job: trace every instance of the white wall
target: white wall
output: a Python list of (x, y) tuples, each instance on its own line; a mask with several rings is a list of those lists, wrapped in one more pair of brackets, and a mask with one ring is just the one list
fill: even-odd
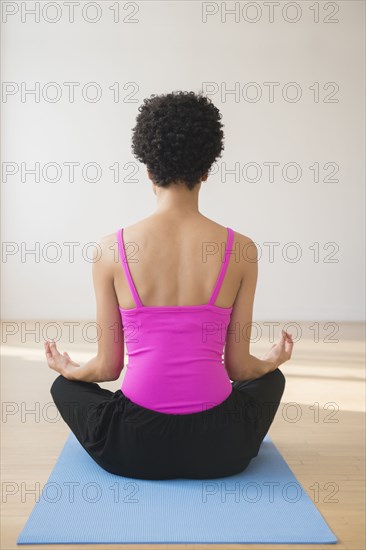
[[(20, 11), (34, 9), (35, 2), (2, 2), (2, 78), (8, 92), (14, 82), (14, 94), (2, 96), (2, 317), (6, 319), (95, 319), (95, 303), (90, 264), (81, 253), (84, 246), (153, 212), (156, 203), (144, 167), (136, 162), (130, 150), (130, 140), (138, 106), (145, 97), (180, 89), (197, 91), (203, 87), (223, 114), (225, 150), (213, 174), (202, 188), (200, 203), (202, 213), (251, 237), (264, 252), (260, 260), (254, 319), (327, 321), (362, 320), (364, 313), (364, 47), (364, 3), (359, 1), (318, 2), (280, 2), (270, 23), (267, 2), (227, 2), (227, 9), (236, 7), (245, 11), (221, 21), (223, 2), (180, 1), (119, 3), (121, 21), (114, 24), (112, 7), (117, 2), (98, 2), (101, 18), (92, 24), (81, 17), (81, 7), (87, 8), (86, 1), (75, 7), (75, 21), (70, 24), (68, 7), (58, 2), (60, 21), (53, 23), (46, 21), (56, 17), (55, 1), (36, 23), (33, 16)], [(42, 169), (49, 162), (58, 163), (63, 176), (53, 183), (28, 174), (22, 182), (21, 163), (32, 169), (37, 161)], [(20, 87), (45, 89), (48, 82), (57, 82), (62, 97), (54, 103), (28, 94), (22, 102)], [(263, 174), (257, 183), (229, 173), (225, 180), (223, 162), (230, 168), (257, 162)], [(97, 82), (103, 94), (99, 102), (87, 102), (79, 90), (89, 82)], [(103, 173), (98, 182), (87, 182), (80, 169), (88, 162), (98, 163)], [(293, 161), (303, 170), (298, 182), (285, 181), (280, 174), (283, 167)], [(254, 88), (248, 88), (246, 97), (225, 96), (225, 88), (242, 91), (248, 82), (255, 82), (263, 97), (252, 103)], [(297, 243), (302, 255), (297, 263), (284, 260), (282, 252), (290, 241)], [(283, 99), (282, 92), (288, 82), (296, 82), (303, 96), (296, 102)], [(65, 82), (78, 82), (74, 103), (69, 102)], [(78, 162), (74, 181), (70, 181), (65, 162)], [(279, 162), (274, 181), (269, 181), (267, 162)], [(119, 81), (121, 100), (114, 103), (110, 85)], [(327, 162), (338, 166), (335, 183), (323, 181), (332, 174), (332, 167), (323, 168)], [(120, 163), (120, 181), (115, 184), (110, 166)], [(74, 262), (69, 259), (67, 242), (77, 242)], [(47, 247), (49, 242), (58, 243), (61, 259), (51, 263), (56, 249)], [(265, 82), (278, 82), (272, 103)], [(21, 248), (33, 249), (39, 246), (39, 256), (21, 254)], [(268, 242), (277, 243), (273, 262), (269, 260)], [(312, 166), (319, 162), (321, 178), (315, 183)], [(334, 89), (332, 82), (339, 86), (333, 102), (324, 102)], [(314, 83), (319, 83), (319, 102), (314, 100)], [(319, 22), (314, 22), (313, 6), (319, 6)], [(97, 11), (90, 5), (85, 15), (92, 19)], [(136, 174), (128, 181), (132, 169), (124, 166), (134, 162)], [(204, 9), (217, 13), (202, 21)], [(314, 249), (319, 246), (319, 257), (315, 262)], [(285, 21), (295, 17), (297, 8), (298, 22)], [(245, 21), (254, 18), (257, 9), (258, 22)], [(50, 99), (56, 90), (48, 88)], [(325, 17), (339, 22), (324, 22)], [(13, 167), (16, 173), (5, 175)], [(293, 87), (287, 91), (292, 98)]]

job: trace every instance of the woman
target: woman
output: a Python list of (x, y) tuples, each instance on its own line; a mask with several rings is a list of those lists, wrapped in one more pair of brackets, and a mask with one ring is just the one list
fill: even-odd
[[(45, 352), (49, 367), (60, 373), (51, 387), (51, 395), (61, 415), (86, 451), (102, 468), (117, 475), (145, 479), (195, 478), (205, 479), (229, 476), (242, 472), (256, 455), (277, 411), (285, 387), (285, 379), (278, 366), (290, 359), (293, 345), (291, 335), (282, 331), (281, 338), (261, 360), (250, 354), (252, 313), (257, 277), (257, 248), (251, 239), (202, 215), (198, 207), (199, 192), (211, 166), (224, 148), (221, 114), (209, 99), (193, 92), (175, 92), (146, 99), (140, 108), (132, 138), (133, 153), (145, 166), (158, 204), (152, 215), (126, 228), (121, 228), (100, 240), (101, 253), (93, 264), (93, 276), (97, 305), (97, 323), (100, 330), (97, 356), (81, 366), (74, 362), (66, 352), (60, 354), (55, 343), (45, 342)], [(124, 342), (129, 358), (122, 387), (114, 392), (101, 388), (97, 382), (117, 380), (124, 368)]]

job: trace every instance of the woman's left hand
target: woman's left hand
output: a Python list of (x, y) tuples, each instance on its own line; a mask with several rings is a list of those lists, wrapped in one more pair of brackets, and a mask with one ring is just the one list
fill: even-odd
[(75, 369), (80, 367), (80, 365), (73, 361), (71, 359), (67, 352), (60, 353), (57, 349), (56, 343), (54, 342), (45, 341), (44, 345), (46, 358), (48, 363), (48, 366), (66, 378), (69, 378), (71, 374)]

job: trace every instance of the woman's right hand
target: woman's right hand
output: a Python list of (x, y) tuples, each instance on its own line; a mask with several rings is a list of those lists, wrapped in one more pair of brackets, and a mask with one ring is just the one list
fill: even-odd
[(292, 335), (282, 330), (280, 339), (278, 343), (274, 343), (269, 351), (266, 355), (262, 357), (262, 360), (268, 361), (272, 365), (269, 372), (275, 370), (282, 364), (290, 359), (292, 354), (293, 344)]

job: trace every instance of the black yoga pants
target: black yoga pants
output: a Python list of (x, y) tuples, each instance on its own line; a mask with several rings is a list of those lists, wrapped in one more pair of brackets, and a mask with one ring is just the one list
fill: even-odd
[(253, 457), (257, 456), (260, 446), (272, 423), (280, 403), (285, 387), (285, 378), (281, 370), (277, 369), (252, 381), (232, 382), (232, 392), (226, 400), (215, 406), (210, 405), (198, 412), (187, 414), (168, 414), (154, 411), (135, 404), (119, 389), (114, 392), (100, 387), (97, 383), (69, 380), (60, 375), (53, 382), (50, 391), (56, 407), (82, 446), (99, 466), (111, 473), (127, 477), (142, 479), (171, 479), (175, 478), (208, 479), (230, 476), (243, 471)]

